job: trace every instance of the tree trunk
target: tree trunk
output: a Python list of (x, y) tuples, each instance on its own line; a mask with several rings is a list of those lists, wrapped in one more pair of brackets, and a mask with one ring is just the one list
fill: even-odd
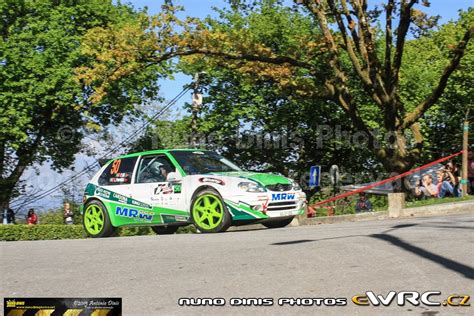
[(0, 211), (7, 207), (10, 207), (10, 200), (14, 197), (15, 193), (15, 188), (19, 181), (26, 167), (18, 164), (13, 171), (8, 177), (0, 179)]
[(2, 211), (9, 206), (10, 201), (13, 196), (14, 186), (15, 188), (16, 182), (17, 181), (13, 182), (8, 179), (3, 179), (1, 180), (0, 199), (0, 211)]
[[(406, 172), (412, 169), (416, 162), (416, 153), (418, 150), (417, 146), (415, 151), (410, 151), (407, 147), (407, 141), (402, 132), (399, 131), (394, 133), (394, 138), (392, 144), (385, 149), (386, 156), (380, 158), (385, 170), (389, 173), (389, 177), (395, 176)], [(409, 193), (412, 189), (407, 177), (405, 177), (391, 183), (395, 192), (402, 192)]]

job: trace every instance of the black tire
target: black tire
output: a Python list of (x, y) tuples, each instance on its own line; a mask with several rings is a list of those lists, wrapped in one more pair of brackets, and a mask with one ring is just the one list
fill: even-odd
[(279, 220), (264, 222), (261, 224), (265, 226), (266, 227), (271, 229), (274, 228), (281, 228), (286, 226), (290, 224), (294, 218), (294, 216), (281, 220)]
[(179, 226), (151, 226), (151, 229), (158, 235), (166, 235), (173, 234), (178, 230)]
[[(226, 207), (221, 197), (218, 192), (212, 189), (205, 189), (198, 192), (194, 197), (191, 204), (191, 217), (193, 225), (202, 233), (215, 233), (224, 232), (231, 226), (232, 220), (231, 216)], [(196, 203), (203, 195), (210, 195), (214, 198), (220, 202), (221, 210), (219, 206), (220, 212), (223, 216), (219, 224), (215, 227), (211, 228), (207, 228), (199, 225), (199, 221), (196, 221), (196, 213), (195, 211)]]
[[(84, 208), (83, 221), (83, 226), (87, 235), (93, 238), (100, 238), (116, 236), (117, 234), (117, 227), (112, 226), (108, 212), (104, 204), (97, 200), (92, 200), (86, 204)], [(101, 212), (103, 220), (103, 224), (98, 233), (91, 232), (87, 226), (88, 226), (86, 214), (89, 207), (94, 206)]]

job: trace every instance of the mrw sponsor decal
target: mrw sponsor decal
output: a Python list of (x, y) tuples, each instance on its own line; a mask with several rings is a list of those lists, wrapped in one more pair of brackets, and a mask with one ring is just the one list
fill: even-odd
[(294, 200), (295, 198), (295, 193), (274, 193), (276, 194), (272, 194), (272, 201), (279, 201)]
[(131, 218), (135, 218), (141, 220), (147, 221), (151, 221), (153, 218), (154, 213), (152, 212), (148, 212), (131, 208), (117, 206), (115, 211), (115, 215), (123, 217)]

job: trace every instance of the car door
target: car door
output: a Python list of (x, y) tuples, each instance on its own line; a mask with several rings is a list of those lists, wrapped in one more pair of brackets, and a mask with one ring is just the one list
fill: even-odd
[(168, 174), (172, 172), (176, 172), (176, 168), (166, 155), (162, 154), (150, 155), (142, 156), (138, 163), (134, 184), (131, 187), (131, 197), (137, 200), (151, 205), (156, 207), (177, 210), (185, 210), (183, 195), (181, 191), (181, 182), (167, 182)]

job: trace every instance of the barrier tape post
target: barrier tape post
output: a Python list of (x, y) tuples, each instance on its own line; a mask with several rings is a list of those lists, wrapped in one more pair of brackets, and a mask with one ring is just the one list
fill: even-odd
[(462, 196), (465, 197), (467, 196), (468, 186), (468, 144), (469, 128), (470, 126), (469, 121), (466, 120), (463, 125), (463, 145), (462, 166), (462, 178), (461, 182), (462, 190)]

